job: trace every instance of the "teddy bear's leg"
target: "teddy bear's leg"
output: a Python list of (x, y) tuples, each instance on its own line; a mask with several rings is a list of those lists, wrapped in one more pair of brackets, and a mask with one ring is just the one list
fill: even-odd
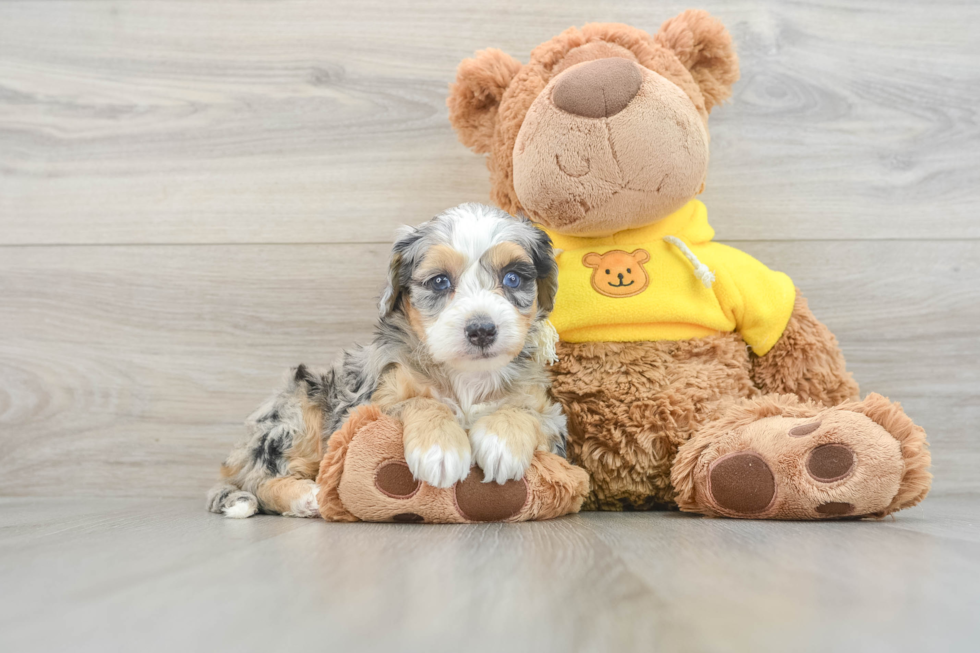
[(793, 312), (778, 342), (764, 356), (750, 355), (752, 382), (766, 394), (792, 394), (806, 401), (813, 401), (826, 406), (833, 406), (859, 398), (858, 385), (846, 368), (844, 356), (833, 333), (813, 315), (808, 306), (807, 301), (797, 289)]
[(568, 458), (591, 473), (593, 490), (584, 508), (588, 510), (643, 510), (676, 509), (670, 475), (676, 450), (703, 426), (722, 416), (726, 405), (756, 393), (749, 374), (750, 368), (745, 342), (736, 334), (723, 334), (684, 341), (620, 343), (611, 342), (557, 343), (558, 361), (552, 368), (554, 394), (564, 406), (569, 423)]
[(899, 405), (873, 393), (863, 400), (828, 408), (787, 395), (767, 395), (745, 401), (728, 409), (722, 418), (705, 426), (680, 448), (671, 474), (681, 510), (719, 516), (764, 519), (810, 519), (882, 516), (916, 504), (926, 496), (932, 479), (928, 471), (930, 457), (924, 431), (906, 416)]

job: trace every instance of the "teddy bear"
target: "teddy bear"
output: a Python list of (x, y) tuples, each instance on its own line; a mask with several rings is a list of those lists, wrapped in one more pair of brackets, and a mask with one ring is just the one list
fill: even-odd
[(569, 417), (569, 459), (589, 472), (592, 486), (584, 509), (617, 510), (678, 509), (718, 517), (769, 519), (819, 519), (880, 517), (921, 502), (931, 485), (927, 436), (894, 402), (872, 392), (862, 400), (834, 336), (813, 314), (790, 278), (736, 249), (717, 243), (699, 195), (704, 189), (709, 155), (708, 113), (730, 95), (740, 67), (726, 27), (703, 10), (688, 10), (666, 21), (655, 35), (624, 24), (591, 24), (567, 30), (533, 49), (526, 65), (497, 49), (482, 50), (460, 64), (447, 101), (450, 120), (461, 142), (487, 159), (493, 202), (511, 213), (523, 213), (549, 234), (559, 254), (559, 291), (551, 319), (559, 335), (552, 390)]

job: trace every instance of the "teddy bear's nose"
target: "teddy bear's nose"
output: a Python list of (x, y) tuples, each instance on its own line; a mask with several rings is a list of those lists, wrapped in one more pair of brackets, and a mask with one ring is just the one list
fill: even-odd
[(638, 92), (643, 79), (638, 65), (631, 61), (618, 57), (611, 57), (577, 65), (560, 74), (552, 94), (553, 103), (562, 110), (580, 116), (592, 118), (610, 117), (622, 111)]

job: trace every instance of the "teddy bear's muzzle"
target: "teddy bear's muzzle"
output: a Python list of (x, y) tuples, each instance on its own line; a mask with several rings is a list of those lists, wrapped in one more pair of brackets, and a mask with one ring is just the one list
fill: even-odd
[(513, 153), (514, 187), (522, 208), (535, 221), (570, 235), (599, 236), (652, 222), (676, 210), (699, 192), (706, 174), (708, 158), (708, 134), (702, 118), (692, 101), (678, 86), (657, 73), (619, 56), (578, 63), (556, 75), (529, 108), (517, 137)]

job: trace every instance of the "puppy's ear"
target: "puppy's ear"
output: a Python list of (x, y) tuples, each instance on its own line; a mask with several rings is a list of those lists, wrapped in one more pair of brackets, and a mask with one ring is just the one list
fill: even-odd
[(704, 97), (706, 110), (710, 111), (712, 107), (731, 96), (731, 86), (739, 79), (739, 65), (730, 34), (721, 22), (703, 10), (690, 9), (664, 22), (655, 38), (656, 43), (672, 51), (689, 71), (698, 85)]
[(414, 254), (414, 247), (423, 236), (419, 229), (411, 227), (404, 227), (399, 233), (399, 237), (393, 246), (390, 258), (387, 276), (387, 286), (382, 292), (379, 304), (380, 318), (385, 319), (397, 308), (401, 294), (411, 276)]
[(463, 60), (458, 67), (456, 82), (450, 85), (450, 93), (447, 101), (450, 122), (456, 131), (459, 139), (463, 144), (481, 154), (489, 152), (499, 105), (503, 94), (521, 67), (521, 63), (498, 49), (487, 49), (476, 53), (475, 57)]
[(530, 249), (532, 260), (536, 271), (537, 299), (539, 310), (549, 314), (553, 309), (558, 287), (558, 268), (551, 240), (547, 233), (540, 229), (533, 227), (534, 234)]

